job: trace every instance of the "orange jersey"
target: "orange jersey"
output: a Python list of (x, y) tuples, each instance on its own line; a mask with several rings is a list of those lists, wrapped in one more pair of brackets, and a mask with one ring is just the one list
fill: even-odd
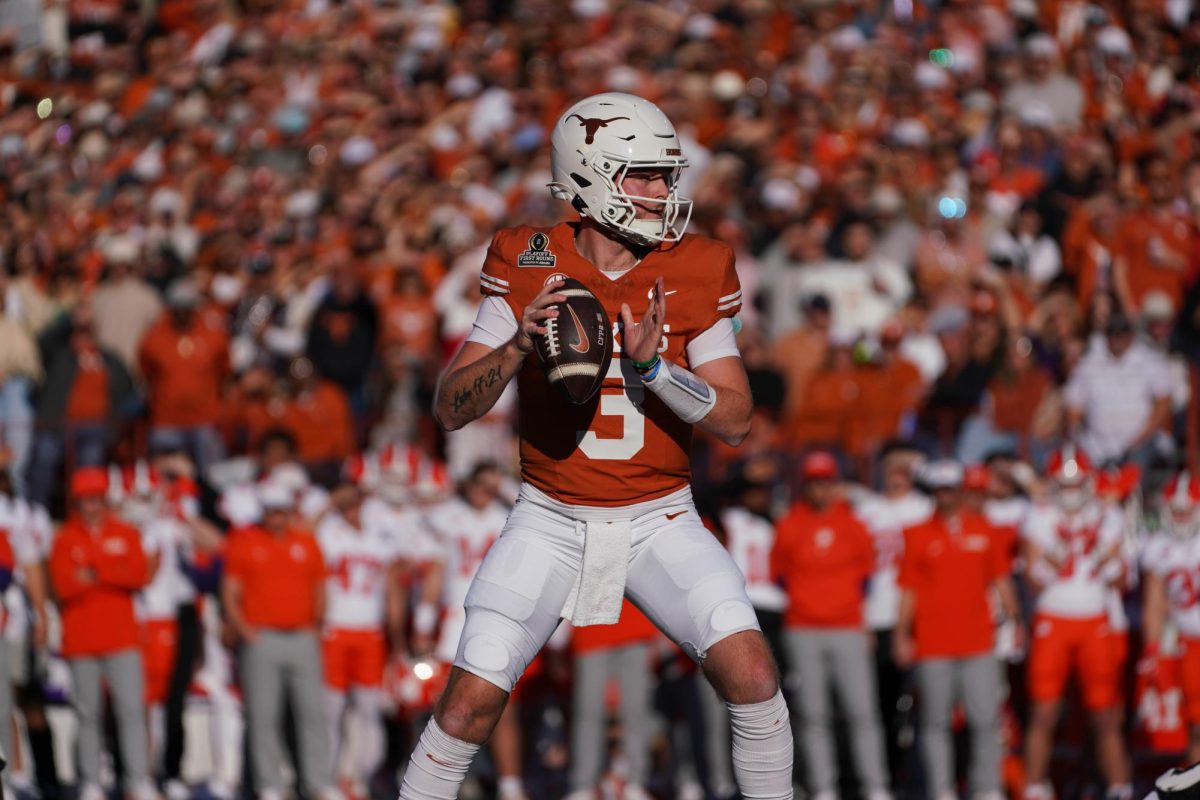
[(787, 587), (790, 601), (783, 620), (786, 627), (861, 628), (866, 584), (875, 566), (875, 552), (872, 537), (846, 504), (838, 503), (820, 511), (801, 501), (777, 525), (776, 542), (771, 554), (772, 574)]
[(296, 630), (317, 624), (317, 591), (326, 574), (324, 559), (314, 535), (294, 530), (276, 536), (259, 527), (247, 527), (232, 535), (226, 549), (225, 575), (242, 582), (242, 612), (248, 624), (278, 630)]
[(938, 516), (905, 530), (905, 544), (897, 584), (915, 594), (914, 634), (918, 659), (968, 657), (990, 652), (993, 644), (993, 623), (988, 601), (991, 583), (1005, 574), (1008, 564), (998, 545), (993, 527), (980, 516), (965, 512), (952, 522)]
[(50, 578), (59, 602), (62, 618), (63, 637), (62, 654), (67, 657), (104, 655), (137, 646), (140, 640), (140, 630), (134, 614), (134, 593), (149, 582), (148, 566), (139, 531), (114, 517), (106, 518), (98, 531), (92, 532), (73, 516), (65, 522), (54, 541), (49, 563)]
[[(655, 396), (645, 391), (631, 365), (620, 356), (620, 337), (614, 337), (612, 365), (599, 393), (584, 405), (571, 405), (547, 381), (537, 356), (530, 353), (518, 375), (521, 468), (523, 480), (554, 498), (567, 503), (592, 506), (619, 506), (664, 496), (689, 483), (692, 426), (680, 419)], [(660, 356), (688, 368), (687, 344), (718, 321), (738, 314), (742, 296), (729, 247), (698, 235), (687, 235), (678, 243), (649, 252), (637, 266), (614, 281), (577, 253), (574, 240), (576, 224), (565, 223), (546, 229), (519, 227), (498, 231), (489, 249), (481, 275), (482, 293), (503, 298), (517, 320), (552, 275), (565, 275), (579, 280), (594, 293), (615, 325), (623, 302), (640, 319), (657, 277), (664, 277), (667, 311)]]

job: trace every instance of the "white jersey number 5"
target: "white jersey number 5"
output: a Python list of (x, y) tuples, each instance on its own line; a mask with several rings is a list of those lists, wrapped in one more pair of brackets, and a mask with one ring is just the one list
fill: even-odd
[(645, 444), (645, 418), (640, 406), (645, 392), (636, 375), (623, 376), (621, 368), (622, 361), (615, 350), (607, 375), (608, 378), (623, 378), (626, 387), (622, 393), (601, 394), (599, 411), (602, 416), (622, 417), (623, 426), (621, 438), (601, 438), (593, 431), (577, 432), (579, 447), (588, 458), (595, 460), (628, 460), (638, 453)]

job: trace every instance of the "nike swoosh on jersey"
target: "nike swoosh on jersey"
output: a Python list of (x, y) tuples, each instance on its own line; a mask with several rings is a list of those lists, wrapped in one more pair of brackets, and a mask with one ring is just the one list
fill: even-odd
[(680, 516), (687, 513), (686, 511), (680, 511), (678, 512), (665, 514), (666, 520), (673, 520)]

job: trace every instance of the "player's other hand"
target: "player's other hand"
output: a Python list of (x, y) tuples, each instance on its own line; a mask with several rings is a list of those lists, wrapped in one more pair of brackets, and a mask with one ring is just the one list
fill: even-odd
[(643, 363), (653, 359), (661, 341), (666, 314), (666, 297), (663, 278), (658, 276), (646, 310), (640, 322), (634, 322), (633, 314), (628, 304), (622, 304), (620, 315), (622, 326), (622, 352), (632, 360)]
[(560, 278), (547, 284), (523, 310), (517, 333), (514, 337), (513, 342), (520, 352), (527, 354), (534, 350), (533, 337), (537, 335), (545, 335), (547, 331), (543, 324), (546, 319), (558, 316), (558, 310), (549, 306), (566, 301), (566, 297), (554, 292), (565, 283)]

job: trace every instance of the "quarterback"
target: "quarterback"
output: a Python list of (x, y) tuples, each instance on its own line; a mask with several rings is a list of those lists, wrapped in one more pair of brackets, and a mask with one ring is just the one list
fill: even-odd
[[(689, 454), (693, 424), (735, 446), (748, 432), (752, 402), (732, 323), (742, 301), (730, 249), (713, 240), (685, 233), (691, 203), (678, 195), (678, 179), (687, 162), (672, 123), (654, 104), (629, 94), (606, 93), (582, 100), (564, 112), (551, 136), (554, 196), (571, 202), (581, 219), (546, 229), (515, 227), (496, 233), (481, 272), (482, 303), (472, 333), (441, 377), (433, 411), (445, 429), (457, 429), (486, 413), (512, 378), (517, 378), (522, 487), (501, 534), (485, 558), (465, 598), (466, 618), (449, 682), (411, 757), (400, 792), (402, 800), (453, 799), (477, 750), (488, 738), (515, 683), (564, 617), (579, 625), (614, 624), (626, 596), (698, 663), (731, 712), (733, 770), (743, 798), (792, 798), (792, 734), (775, 667), (738, 569), (720, 543), (703, 527), (689, 490)], [(598, 394), (579, 406), (566, 401), (550, 384), (534, 352), (536, 340), (554, 326), (564, 276), (579, 281), (599, 300), (616, 327), (612, 361)], [(627, 788), (626, 798), (646, 797), (642, 787)], [(576, 349), (605, 345), (576, 339)]]

